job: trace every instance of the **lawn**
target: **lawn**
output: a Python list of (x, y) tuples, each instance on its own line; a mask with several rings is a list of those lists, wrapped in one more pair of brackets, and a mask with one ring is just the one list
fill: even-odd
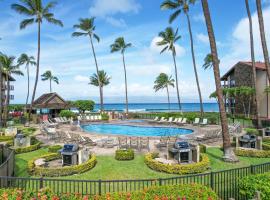
[[(156, 172), (148, 168), (144, 163), (144, 155), (136, 155), (134, 160), (130, 161), (119, 161), (115, 160), (113, 156), (97, 156), (97, 163), (96, 167), (88, 172), (81, 174), (65, 177), (61, 178), (67, 178), (87, 180), (96, 180), (101, 179), (105, 180), (122, 179), (136, 179), (159, 178), (163, 178), (177, 176), (169, 174)], [(217, 148), (208, 148), (207, 153), (209, 157), (211, 162), (212, 171), (242, 167), (261, 163), (270, 162), (270, 158), (256, 158), (240, 157), (240, 162), (234, 164), (230, 163), (226, 163), (222, 161), (222, 151)], [(34, 157), (47, 153), (47, 149), (44, 148), (33, 152), (16, 155), (16, 164), (15, 175), (22, 177), (29, 177), (27, 170), (27, 162)]]

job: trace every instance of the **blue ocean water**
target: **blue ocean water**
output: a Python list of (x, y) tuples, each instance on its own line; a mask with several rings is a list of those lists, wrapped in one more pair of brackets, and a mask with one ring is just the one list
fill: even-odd
[[(129, 111), (132, 112), (168, 112), (168, 104), (166, 103), (130, 103), (129, 106)], [(119, 111), (121, 112), (125, 110), (125, 104), (115, 103), (111, 103), (113, 104), (104, 104), (104, 109), (110, 111)], [(192, 112), (196, 111), (200, 111), (200, 104), (198, 103), (182, 103), (182, 109), (184, 112), (188, 112), (192, 111)], [(205, 112), (218, 112), (218, 104), (216, 103), (204, 103), (203, 106)], [(179, 109), (178, 104), (173, 102), (170, 106), (171, 110), (169, 111), (178, 111)], [(97, 104), (95, 106), (95, 111), (99, 110), (101, 105)]]

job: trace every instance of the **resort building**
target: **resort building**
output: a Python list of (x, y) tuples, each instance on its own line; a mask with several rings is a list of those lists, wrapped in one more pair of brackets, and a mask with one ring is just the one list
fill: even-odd
[[(2, 86), (1, 90), (3, 103), (3, 105), (6, 99), (7, 91), (7, 80), (8, 78), (10, 82), (16, 81), (15, 80), (15, 79), (9, 75), (7, 75), (4, 73), (2, 73)], [(14, 85), (10, 84), (9, 86), (9, 90), (12, 91), (14, 90)], [(11, 100), (14, 100), (14, 96), (11, 92), (10, 97), (9, 99)]]
[[(221, 77), (221, 81), (225, 82), (222, 86), (231, 88), (234, 87), (240, 87), (242, 86), (253, 87), (253, 83), (252, 62), (245, 62), (241, 61), (236, 64), (226, 73)], [(269, 94), (265, 92), (265, 88), (270, 85), (267, 76), (266, 67), (263, 62), (255, 62), (256, 72), (256, 79), (257, 77), (256, 85), (256, 89), (258, 96), (259, 110), (258, 110), (261, 118), (270, 119), (270, 101)], [(226, 107), (228, 112), (232, 114), (244, 114), (243, 105), (243, 101), (237, 97), (235, 98), (226, 98)], [(250, 113), (251, 115), (255, 113), (256, 106), (255, 106), (253, 101), (251, 101), (250, 109), (251, 111)]]

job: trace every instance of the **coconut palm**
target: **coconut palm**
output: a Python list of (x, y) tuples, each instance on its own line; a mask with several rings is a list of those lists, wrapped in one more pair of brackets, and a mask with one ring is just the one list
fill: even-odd
[[(3, 84), (2, 67), (2, 63), (0, 60), (0, 129), (2, 126), (2, 121), (3, 105), (2, 107), (3, 103), (2, 101), (3, 99), (2, 92)], [(2, 55), (3, 55), (0, 51), (0, 59), (2, 59)]]
[(170, 16), (169, 21), (171, 23), (179, 16), (181, 12), (185, 14), (187, 20), (189, 33), (190, 39), (191, 50), (193, 65), (196, 81), (199, 98), (200, 103), (200, 107), (201, 117), (203, 116), (203, 104), (201, 92), (197, 70), (195, 55), (194, 50), (194, 46), (193, 37), (190, 19), (189, 16), (189, 7), (190, 5), (195, 3), (197, 1), (195, 0), (165, 0), (161, 5), (161, 9), (167, 9), (174, 10), (173, 14)]
[(25, 19), (20, 23), (20, 29), (24, 29), (30, 25), (37, 23), (38, 29), (38, 37), (37, 62), (36, 69), (35, 82), (34, 86), (28, 118), (29, 118), (30, 121), (30, 117), (32, 110), (32, 108), (35, 97), (38, 82), (39, 76), (40, 60), (40, 56), (41, 30), (41, 26), (44, 20), (51, 24), (58, 25), (62, 27), (63, 27), (63, 23), (59, 20), (55, 19), (54, 14), (50, 10), (56, 6), (56, 2), (50, 2), (45, 5), (43, 5), (43, 1), (41, 0), (20, 0), (21, 4), (12, 4), (11, 7), (13, 9), (18, 13), (28, 17)]
[(111, 53), (118, 52), (120, 51), (122, 55), (123, 66), (124, 68), (125, 84), (125, 89), (126, 105), (126, 112), (128, 115), (128, 98), (127, 81), (126, 65), (125, 60), (125, 53), (126, 49), (132, 46), (132, 44), (130, 43), (126, 43), (123, 37), (120, 37), (115, 40), (114, 44), (111, 45)]
[(164, 73), (160, 73), (158, 77), (156, 79), (154, 83), (155, 83), (154, 87), (153, 87), (155, 91), (156, 92), (160, 90), (166, 89), (168, 101), (168, 108), (170, 111), (170, 101), (169, 88), (170, 86), (174, 87), (174, 84), (175, 80), (171, 77), (173, 76), (168, 76), (168, 75)]
[(59, 81), (57, 77), (53, 75), (51, 71), (49, 70), (47, 71), (41, 75), (42, 79), (42, 81), (46, 81), (49, 80), (50, 92), (51, 94), (52, 92), (52, 82), (54, 82), (58, 84), (59, 84)]
[(257, 81), (256, 72), (255, 61), (254, 44), (253, 27), (252, 19), (249, 4), (249, 0), (245, 0), (245, 2), (247, 13), (248, 18), (249, 22), (250, 38), (250, 50), (252, 63), (253, 79), (253, 86), (255, 91), (254, 94), (255, 94), (253, 100), (254, 100), (254, 104), (256, 107), (255, 112), (255, 116), (257, 123), (258, 128), (261, 127), (261, 123), (259, 114), (258, 110), (259, 108), (259, 104), (258, 100), (259, 98), (256, 89)]
[(5, 103), (4, 112), (4, 124), (6, 124), (8, 116), (8, 108), (10, 100), (10, 76), (13, 75), (23, 75), (22, 71), (20, 71), (19, 66), (14, 63), (16, 58), (14, 56), (10, 56), (4, 55), (2, 53), (0, 60), (2, 67), (2, 72), (5, 74), (5, 78), (7, 82)]
[(261, 41), (263, 52), (265, 63), (268, 79), (270, 82), (270, 66), (269, 55), (267, 47), (266, 37), (265, 35), (264, 20), (262, 10), (261, 0), (256, 0), (256, 4), (258, 17), (260, 31)]
[(176, 55), (175, 44), (181, 37), (182, 36), (178, 35), (178, 29), (174, 32), (173, 28), (169, 27), (168, 27), (165, 29), (166, 30), (159, 33), (159, 37), (161, 38), (161, 41), (157, 42), (157, 45), (160, 46), (164, 46), (160, 53), (162, 53), (166, 51), (166, 50), (171, 51), (173, 59), (175, 72), (175, 77), (177, 94), (179, 109), (182, 112), (180, 96), (179, 91), (178, 78), (178, 74), (176, 62)]
[(104, 86), (106, 86), (110, 84), (110, 82), (111, 76), (110, 78), (104, 70), (100, 70), (102, 71), (99, 71), (98, 76), (97, 75), (95, 72), (91, 77), (90, 75), (90, 80), (89, 84), (99, 87), (99, 79), (100, 81), (101, 93), (102, 103), (104, 99), (103, 98), (103, 90)]
[(35, 58), (32, 56), (28, 56), (27, 54), (23, 53), (18, 59), (17, 61), (18, 65), (25, 65), (25, 66), (27, 73), (27, 93), (25, 107), (26, 108), (28, 103), (30, 88), (30, 78), (29, 74), (30, 70), (29, 67), (30, 65), (35, 66), (36, 66)]
[[(75, 37), (85, 36), (89, 37), (93, 55), (95, 63), (96, 69), (96, 74), (98, 74), (99, 70), (94, 46), (93, 41), (93, 37), (98, 43), (100, 40), (99, 36), (95, 33), (96, 25), (95, 27), (94, 22), (95, 18), (93, 17), (91, 18), (84, 18), (79, 19), (79, 24), (74, 25), (74, 28), (78, 30), (78, 31), (73, 32), (72, 36)], [(101, 111), (102, 111), (104, 107), (103, 104), (102, 93), (101, 88), (101, 84), (99, 78), (100, 77), (96, 77), (98, 78), (99, 87), (100, 99)]]
[(207, 29), (209, 37), (210, 44), (211, 50), (211, 54), (213, 65), (214, 76), (215, 80), (216, 90), (219, 107), (222, 131), (223, 138), (223, 142), (224, 160), (228, 162), (234, 162), (238, 161), (238, 158), (236, 157), (234, 152), (231, 146), (229, 133), (228, 124), (225, 107), (223, 99), (221, 83), (220, 79), (220, 75), (219, 62), (217, 49), (216, 44), (215, 36), (214, 32), (210, 13), (208, 5), (208, 0), (201, 0)]

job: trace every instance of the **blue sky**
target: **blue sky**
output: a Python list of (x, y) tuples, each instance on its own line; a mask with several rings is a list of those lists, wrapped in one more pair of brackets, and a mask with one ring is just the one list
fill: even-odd
[[(154, 44), (159, 40), (158, 33), (167, 27), (170, 11), (161, 11), (159, 7), (163, 0), (58, 0), (58, 6), (53, 10), (57, 18), (63, 20), (64, 28), (58, 27), (44, 23), (42, 27), (41, 52), (41, 73), (50, 69), (59, 79), (60, 85), (53, 85), (53, 89), (66, 99), (89, 99), (98, 100), (98, 89), (88, 84), (89, 78), (95, 71), (95, 67), (88, 38), (72, 38), (73, 25), (77, 23), (79, 18), (96, 16), (96, 32), (101, 38), (100, 43), (94, 43), (100, 69), (104, 69), (112, 78), (111, 83), (104, 91), (105, 103), (120, 103), (124, 101), (124, 77), (121, 57), (119, 53), (111, 54), (109, 47), (117, 37), (123, 36), (127, 42), (131, 42), (134, 46), (126, 52), (126, 56), (128, 79), (128, 86), (130, 102), (166, 102), (166, 91), (155, 93), (152, 88), (154, 80), (159, 73), (164, 72), (174, 75), (172, 58), (170, 53), (159, 55), (160, 48)], [(237, 62), (241, 60), (249, 60), (249, 45), (248, 24), (245, 7), (244, 0), (209, 0), (221, 63), (221, 75)], [(0, 5), (1, 9), (0, 16), (0, 38), (0, 51), (6, 54), (17, 56), (24, 52), (36, 56), (37, 40), (37, 27), (33, 25), (24, 30), (19, 30), (19, 23), (24, 18), (10, 9), (10, 4), (20, 1), (17, 0), (1, 0)], [(178, 28), (182, 38), (177, 45), (177, 61), (180, 83), (180, 91), (183, 102), (198, 102), (197, 91), (191, 58), (188, 33), (185, 17), (181, 16), (171, 26)], [(200, 2), (190, 9), (190, 13), (195, 45), (195, 50), (199, 75), (204, 101), (210, 103), (209, 95), (215, 88), (212, 69), (206, 71), (201, 68), (205, 55), (210, 53), (208, 39)], [(256, 54), (256, 61), (263, 61), (256, 15), (255, 0), (250, 0), (253, 17)], [(26, 94), (26, 77), (16, 77), (15, 88), (15, 103), (24, 103)], [(270, 46), (270, 0), (263, 0), (263, 5), (268, 46)], [(49, 91), (49, 86), (48, 82), (39, 81), (37, 96)], [(31, 78), (31, 88), (33, 85), (35, 71), (32, 67)], [(175, 89), (171, 89), (171, 94), (176, 102), (176, 94)]]

